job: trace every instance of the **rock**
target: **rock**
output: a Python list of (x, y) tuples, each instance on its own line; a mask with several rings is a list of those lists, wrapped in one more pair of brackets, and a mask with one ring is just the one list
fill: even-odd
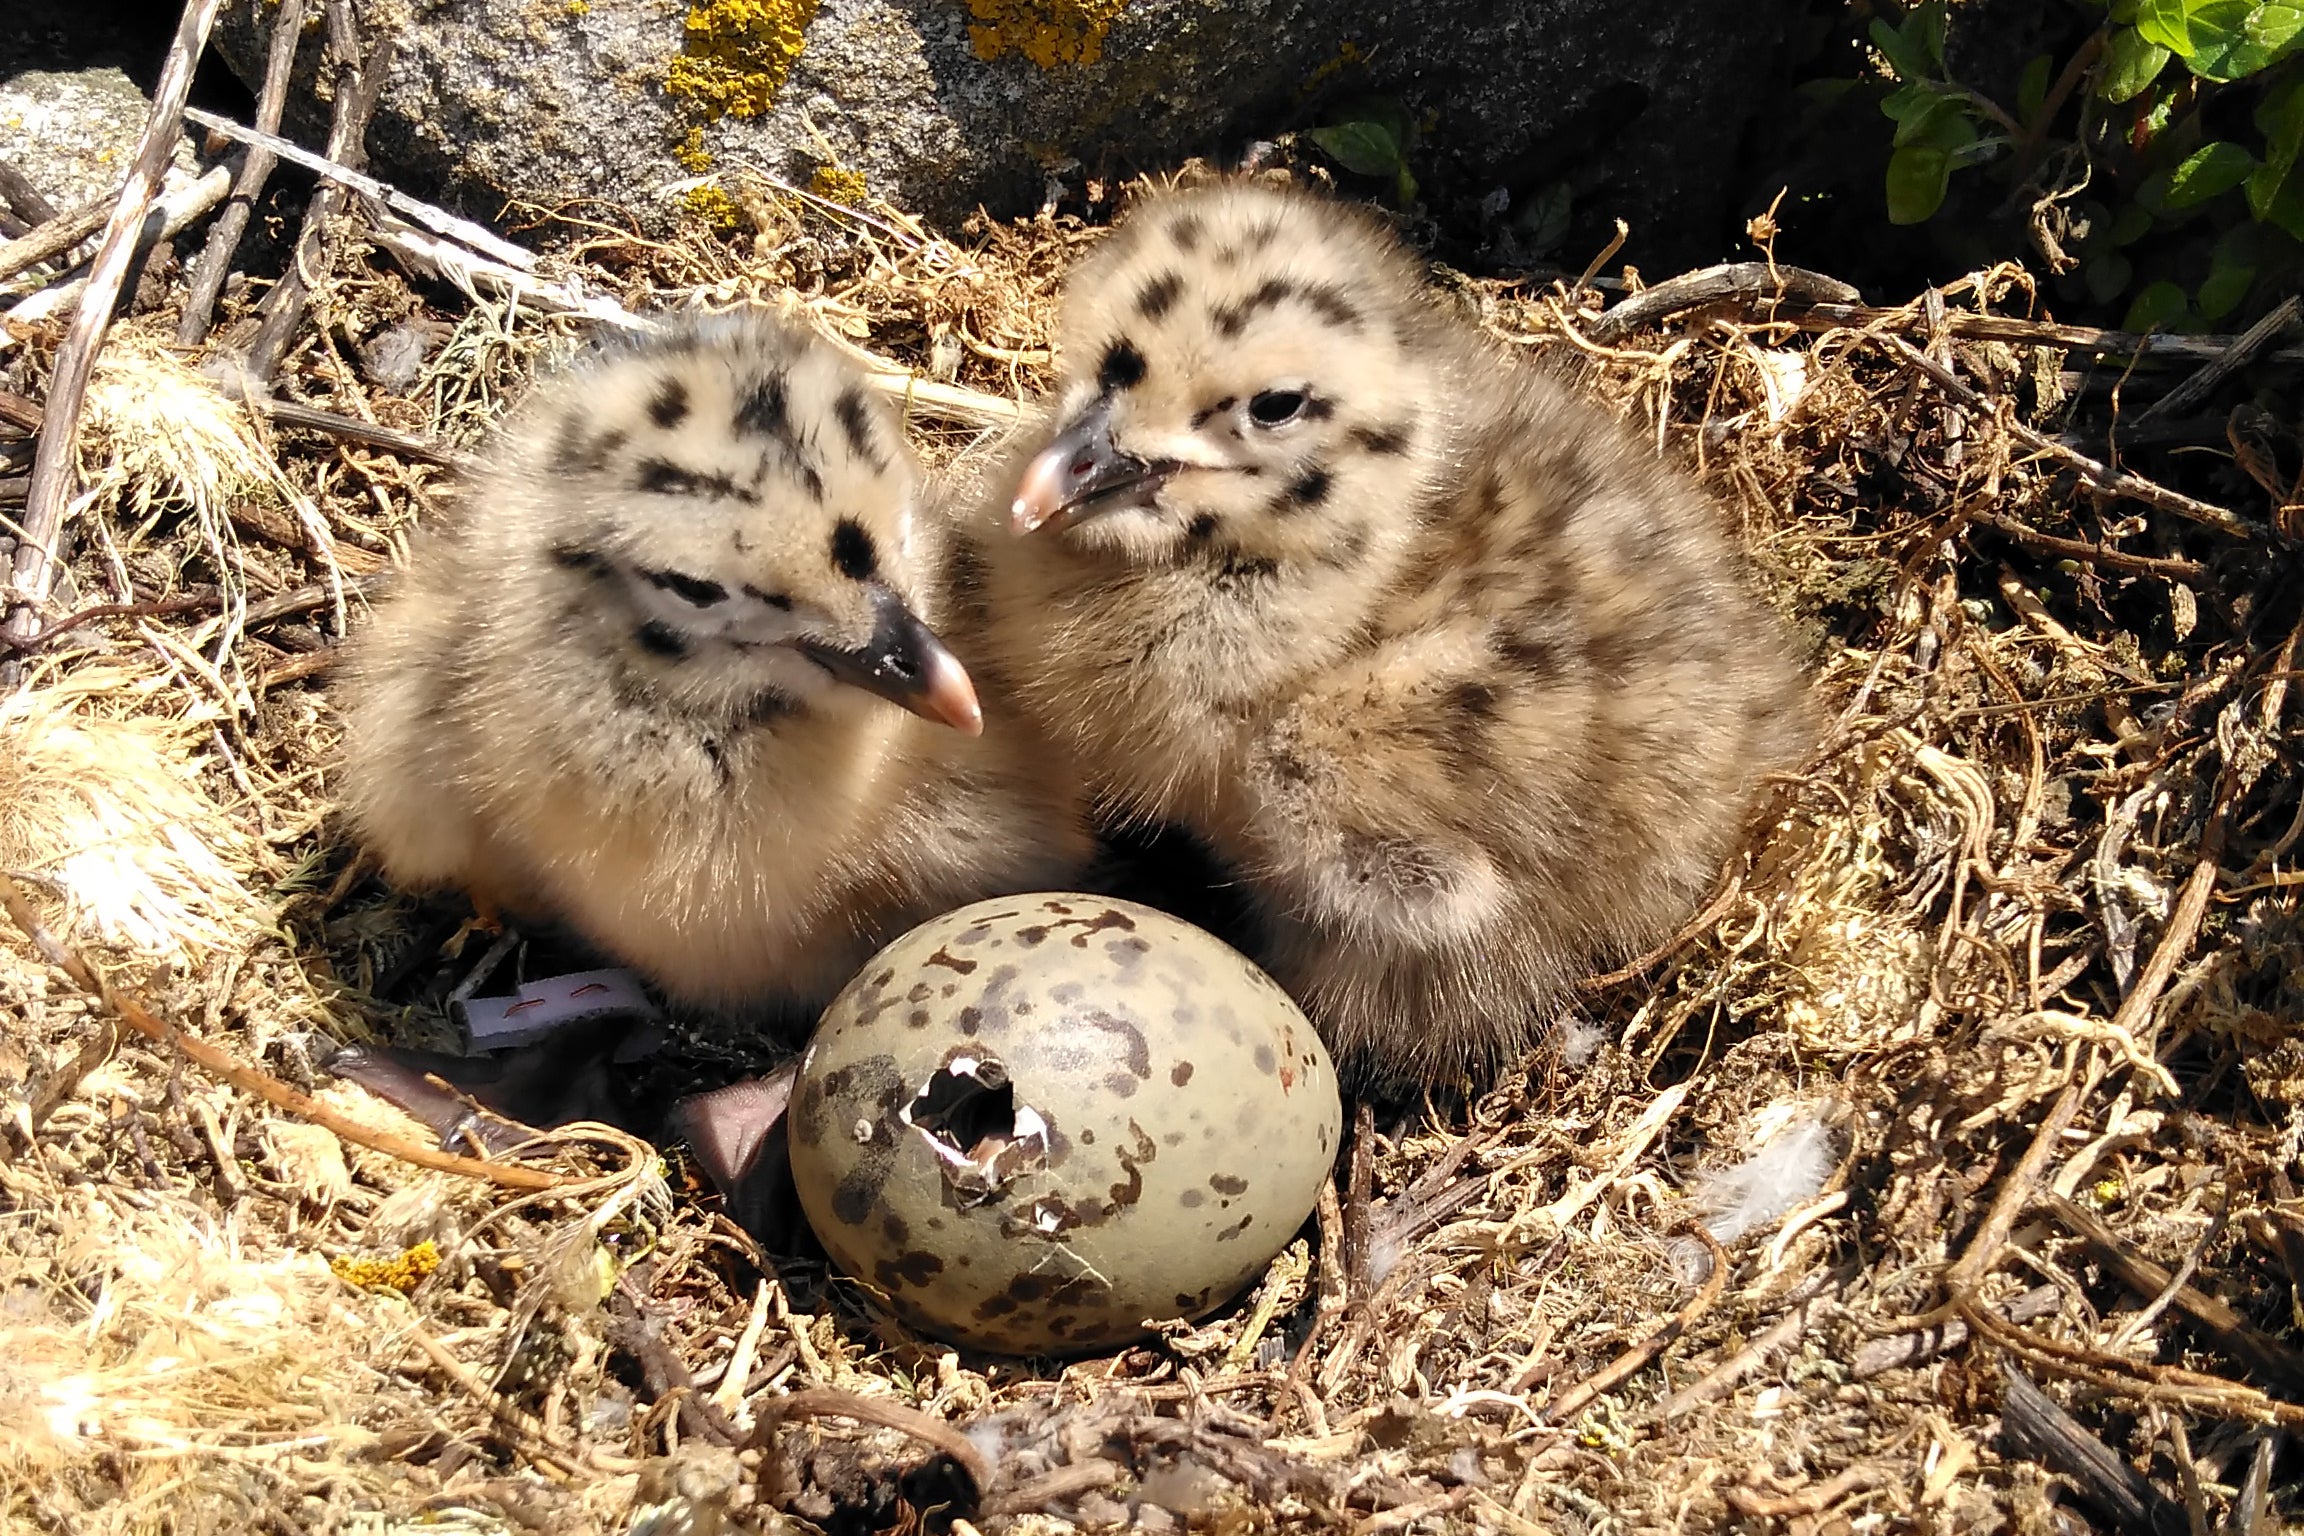
[[(0, 80), (0, 154), (61, 212), (117, 193), (126, 176), (150, 110), (150, 102), (127, 74), (115, 66), (58, 71), (26, 70)], [(178, 173), (191, 171), (191, 145), (180, 139), (175, 162)]]
[[(1739, 133), (1769, 87), (1776, 41), (1800, 0), (1714, 7), (1655, 0), (785, 0), (408, 0), (373, 12), (399, 39), (385, 102), (369, 137), (372, 168), (408, 187), (488, 218), (512, 200), (547, 208), (594, 197), (660, 220), (708, 173), (750, 166), (838, 191), (859, 173), (871, 192), (949, 225), (981, 203), (1005, 216), (1038, 206), (1052, 178), (1167, 168), (1189, 154), (1236, 152), (1252, 138), (1353, 118), (1352, 97), (1379, 96), (1416, 136), (1408, 164), (1430, 208), (1455, 229), (1518, 227), (1521, 244), (1557, 245), (1567, 231), (1565, 188), (1573, 187), (1579, 236), (1621, 215), (1636, 226), (1631, 254), (1654, 262), (1718, 249)], [(263, 0), (232, 0), (218, 44), (246, 79), (261, 72)], [(1390, 190), (1389, 175), (1353, 187)]]

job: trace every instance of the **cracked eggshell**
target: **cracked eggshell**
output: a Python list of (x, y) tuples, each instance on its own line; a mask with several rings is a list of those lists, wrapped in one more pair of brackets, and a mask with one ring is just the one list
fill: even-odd
[(877, 1288), (907, 1323), (952, 1341), (1004, 1354), (1064, 1354), (1114, 1347), (1147, 1335), (1146, 1321), (1200, 1317), (1231, 1299), (1263, 1270), (1311, 1212), (1340, 1140), (1341, 1107), (1333, 1065), (1314, 1029), (1276, 981), (1213, 936), (1144, 905), (1060, 892), (981, 901), (920, 926), (882, 950), (828, 1007), (802, 1060), (788, 1120), (792, 1168), (805, 1212), (828, 1252), (845, 1271)]

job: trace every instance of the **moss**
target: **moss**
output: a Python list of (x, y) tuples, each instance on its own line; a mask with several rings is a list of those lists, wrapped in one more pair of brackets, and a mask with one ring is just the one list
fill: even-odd
[(836, 165), (828, 164), (817, 167), (810, 177), (809, 190), (824, 199), (850, 207), (861, 207), (867, 196), (867, 183), (864, 173)]
[(978, 57), (991, 61), (1011, 52), (1019, 53), (1045, 70), (1060, 63), (1093, 64), (1101, 58), (1104, 36), (1124, 8), (1125, 0), (967, 0), (971, 17), (970, 38)]
[(804, 45), (804, 34), (817, 9), (817, 0), (694, 0), (685, 22), (683, 54), (671, 61), (665, 77), (666, 92), (710, 120), (721, 116), (752, 117), (768, 111)]
[(714, 186), (691, 187), (682, 197), (683, 208), (718, 234), (725, 235), (733, 233), (742, 228), (746, 221), (742, 205), (726, 191)]

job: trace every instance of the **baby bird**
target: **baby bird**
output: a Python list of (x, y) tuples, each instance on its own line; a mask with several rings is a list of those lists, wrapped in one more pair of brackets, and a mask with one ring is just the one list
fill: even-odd
[(1578, 977), (1636, 953), (1686, 919), (1737, 842), (1763, 774), (1792, 765), (1812, 739), (1807, 693), (1779, 627), (1748, 587), (1719, 511), (1691, 483), (1556, 379), (1507, 359), (1427, 296), (1420, 268), (1374, 219), (1301, 192), (1239, 181), (1152, 196), (1068, 278), (1058, 341), (1063, 374), (1049, 421), (1006, 468), (997, 509), (1015, 537), (981, 527), (995, 646), (1023, 708), (1075, 752), (1111, 810), (1193, 831), (1246, 886), (1266, 966), (1305, 1004), (1349, 1076), (1371, 1093), (1483, 1082), (1530, 1044)]
[(562, 923), (681, 1002), (712, 1008), (782, 1004), (811, 1017), (875, 948), (918, 921), (982, 896), (1066, 884), (1090, 856), (1091, 843), (1069, 774), (1013, 720), (985, 722), (967, 671), (935, 634), (958, 549), (943, 526), (914, 514), (919, 470), (896, 421), (844, 357), (798, 327), (759, 316), (702, 322), (614, 350), (537, 391), (496, 439), (451, 525), (420, 540), (406, 573), (350, 652), (344, 799), (356, 828), (404, 886), (462, 886), (484, 903)]

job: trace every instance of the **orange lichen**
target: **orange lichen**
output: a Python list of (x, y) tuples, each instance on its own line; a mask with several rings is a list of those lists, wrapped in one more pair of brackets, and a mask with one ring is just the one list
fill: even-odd
[(441, 1266), (441, 1257), (434, 1243), (427, 1239), (390, 1258), (358, 1258), (339, 1256), (330, 1261), (330, 1269), (346, 1283), (362, 1289), (387, 1289), (406, 1295)]
[(672, 157), (679, 166), (693, 174), (702, 175), (712, 168), (713, 158), (705, 143), (703, 128), (699, 125), (691, 125), (680, 143), (673, 148)]
[(978, 57), (991, 61), (1011, 52), (1019, 53), (1044, 70), (1061, 63), (1092, 64), (1100, 60), (1104, 36), (1124, 8), (1125, 0), (967, 0), (971, 17), (970, 38)]
[(743, 227), (747, 219), (741, 203), (720, 187), (706, 185), (691, 188), (683, 194), (682, 203), (685, 210), (720, 235), (730, 234)]
[(670, 62), (665, 79), (666, 92), (709, 118), (758, 116), (769, 109), (804, 46), (804, 34), (817, 9), (817, 0), (694, 0), (684, 25), (684, 52)]
[(868, 192), (866, 177), (861, 172), (833, 164), (825, 164), (817, 167), (812, 173), (809, 184), (810, 191), (826, 200), (850, 207), (862, 207)]

